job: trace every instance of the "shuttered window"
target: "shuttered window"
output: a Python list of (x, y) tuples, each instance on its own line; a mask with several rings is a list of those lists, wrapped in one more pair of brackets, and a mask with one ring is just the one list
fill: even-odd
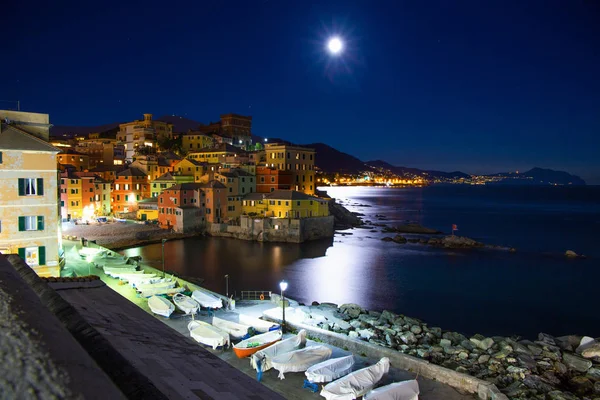
[(44, 230), (44, 216), (18, 216), (18, 225), (19, 231), (29, 231)]
[(40, 196), (44, 194), (43, 187), (43, 178), (18, 178), (18, 186), (19, 196), (31, 196), (35, 195)]

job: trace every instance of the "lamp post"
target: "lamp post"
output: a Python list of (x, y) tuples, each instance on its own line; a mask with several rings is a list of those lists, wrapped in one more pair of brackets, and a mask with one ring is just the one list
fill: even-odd
[(279, 284), (281, 291), (282, 311), (282, 333), (285, 333), (285, 300), (284, 293), (288, 286), (288, 283), (285, 281), (281, 281)]
[(228, 290), (228, 282), (229, 276), (228, 274), (224, 276), (226, 280), (226, 295), (229, 299)]
[(164, 245), (167, 240), (168, 239), (162, 239), (162, 265), (163, 279), (165, 276), (165, 264), (164, 249)]

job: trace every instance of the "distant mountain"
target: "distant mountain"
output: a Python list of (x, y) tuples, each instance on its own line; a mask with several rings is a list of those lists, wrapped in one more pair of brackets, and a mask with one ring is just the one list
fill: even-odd
[(315, 149), (316, 153), (315, 165), (324, 172), (329, 173), (358, 174), (367, 169), (364, 162), (353, 156), (342, 152), (324, 143), (313, 143), (309, 144), (304, 144), (299, 146)]
[(586, 185), (585, 181), (578, 176), (572, 175), (566, 172), (535, 167), (530, 170), (523, 173), (501, 173), (489, 175), (491, 177), (498, 177), (503, 179), (497, 182), (492, 183), (506, 185), (510, 184), (515, 185), (551, 185), (555, 184), (560, 185), (568, 185), (577, 186)]
[(426, 177), (429, 176), (429, 177), (450, 179), (470, 178), (471, 175), (458, 171), (451, 172), (447, 172), (431, 170), (423, 170), (415, 168), (411, 168), (398, 166), (394, 166), (384, 161), (380, 160), (373, 161), (368, 161), (364, 164), (371, 167), (388, 170), (398, 175), (418, 175)]

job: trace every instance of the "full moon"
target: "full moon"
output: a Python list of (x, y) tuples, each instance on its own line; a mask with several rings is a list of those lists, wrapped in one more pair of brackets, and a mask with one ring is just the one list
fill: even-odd
[(339, 37), (332, 37), (328, 42), (327, 46), (329, 51), (333, 54), (337, 54), (341, 52), (343, 48), (343, 44)]

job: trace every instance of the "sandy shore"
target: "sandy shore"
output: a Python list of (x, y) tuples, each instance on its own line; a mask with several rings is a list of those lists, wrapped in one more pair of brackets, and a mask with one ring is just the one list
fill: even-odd
[(197, 236), (197, 234), (186, 234), (174, 233), (158, 227), (154, 225), (147, 225), (130, 222), (123, 223), (119, 222), (112, 222), (100, 224), (95, 223), (88, 225), (76, 225), (73, 223), (69, 222), (62, 225), (62, 233), (64, 238), (78, 240), (82, 238), (89, 240), (94, 240), (97, 244), (115, 251), (138, 246), (155, 243), (160, 243), (162, 239), (182, 239)]

